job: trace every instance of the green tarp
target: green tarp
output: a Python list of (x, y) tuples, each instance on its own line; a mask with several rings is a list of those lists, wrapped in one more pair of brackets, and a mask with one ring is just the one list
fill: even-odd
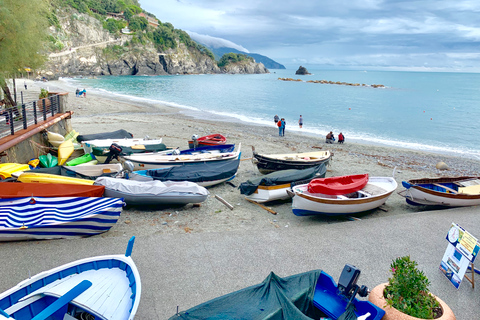
[(313, 300), (316, 283), (321, 273), (321, 269), (282, 278), (276, 275), (272, 272), (262, 283), (219, 297), (172, 316), (169, 320), (218, 319), (227, 320), (231, 319), (260, 320), (290, 320), (294, 319), (299, 320), (318, 319), (322, 314), (313, 306)]

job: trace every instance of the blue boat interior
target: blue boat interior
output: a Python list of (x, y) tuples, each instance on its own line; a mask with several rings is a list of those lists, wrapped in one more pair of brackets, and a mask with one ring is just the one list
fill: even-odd
[[(345, 312), (348, 302), (346, 299), (339, 294), (338, 286), (330, 275), (322, 272), (317, 282), (315, 290), (313, 302), (315, 307), (322, 311), (327, 316), (333, 319), (336, 319)], [(355, 313), (357, 317), (370, 313), (369, 320), (380, 320), (386, 312), (384, 311), (368, 301), (363, 301), (356, 298), (354, 300), (354, 305), (356, 310)]]
[[(50, 296), (45, 296), (38, 300), (26, 305), (9, 316), (19, 320), (40, 320), (44, 319), (53, 320), (64, 320), (66, 313), (72, 317), (66, 319), (84, 319), (99, 320), (103, 319), (84, 310), (78, 306), (71, 303), (73, 299), (85, 291), (92, 285), (90, 281), (85, 280), (59, 298)], [(16, 304), (19, 300), (33, 292), (55, 281), (69, 276), (73, 274), (79, 274), (89, 270), (93, 270), (118, 268), (125, 271), (127, 277), (132, 291), (131, 299), (133, 308), (136, 297), (136, 280), (133, 271), (129, 265), (123, 261), (112, 258), (112, 259), (95, 260), (76, 265), (71, 267), (46, 276), (16, 291), (0, 300), (0, 314), (8, 316), (5, 310)], [(133, 236), (129, 242), (125, 256), (130, 256), (132, 251), (134, 238)]]
[[(458, 192), (458, 185), (454, 183), (446, 183), (436, 184), (432, 184), (428, 183), (430, 184), (418, 184), (418, 186), (423, 188), (428, 189), (439, 192), (448, 193), (454, 193)], [(452, 190), (454, 191), (456, 192), (452, 192)]]

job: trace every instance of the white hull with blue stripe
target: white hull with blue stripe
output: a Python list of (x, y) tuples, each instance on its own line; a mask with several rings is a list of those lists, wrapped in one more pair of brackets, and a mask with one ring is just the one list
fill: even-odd
[(99, 320), (132, 320), (137, 312), (141, 294), (141, 283), (139, 273), (131, 255), (134, 240), (133, 236), (129, 243), (125, 255), (107, 255), (78, 260), (36, 275), (20, 283), (14, 287), (0, 294), (0, 320), (41, 320), (45, 319), (54, 320), (92, 319)]
[(50, 239), (80, 237), (90, 236), (108, 231), (117, 221), (121, 213), (124, 203), (122, 198), (72, 197), (27, 197), (25, 198), (0, 199), (0, 241), (11, 241), (41, 239)]

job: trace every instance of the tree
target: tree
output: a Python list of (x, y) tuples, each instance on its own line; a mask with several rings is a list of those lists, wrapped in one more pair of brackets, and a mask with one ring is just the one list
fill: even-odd
[(46, 60), (47, 31), (48, 25), (49, 4), (47, 0), (0, 0), (0, 86), (3, 90), (5, 94), (5, 102), (7, 107), (14, 105), (6, 80), (27, 67), (34, 69), (40, 67)]

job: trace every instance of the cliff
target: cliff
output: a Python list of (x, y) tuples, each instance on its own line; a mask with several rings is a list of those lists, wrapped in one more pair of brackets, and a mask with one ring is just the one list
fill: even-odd
[(246, 64), (231, 65), (226, 68), (219, 68), (214, 60), (207, 55), (194, 48), (187, 48), (185, 44), (177, 40), (176, 48), (160, 52), (150, 43), (141, 44), (132, 40), (135, 36), (126, 34), (116, 35), (112, 34), (103, 28), (102, 22), (87, 14), (81, 14), (74, 10), (64, 9), (56, 12), (60, 27), (51, 27), (51, 35), (62, 49), (58, 52), (49, 53), (49, 60), (40, 74), (49, 78), (61, 76), (84, 75), (155, 75), (178, 74), (227, 73), (268, 73), (269, 71), (261, 64), (250, 62)]

